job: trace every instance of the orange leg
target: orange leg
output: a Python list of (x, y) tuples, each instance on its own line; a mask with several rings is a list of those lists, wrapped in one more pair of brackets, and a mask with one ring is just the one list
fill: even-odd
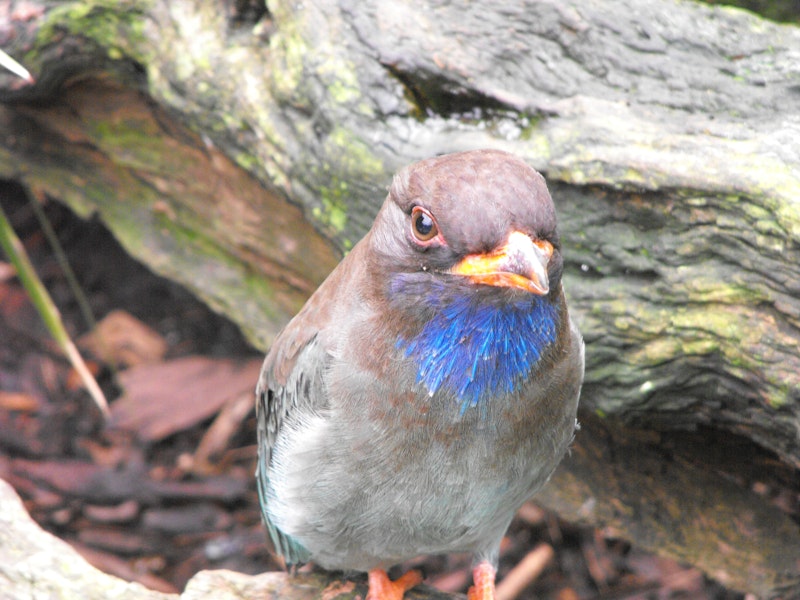
[(392, 582), (385, 571), (381, 569), (374, 569), (368, 572), (368, 580), (369, 588), (367, 596), (367, 600), (402, 600), (404, 593), (422, 582), (422, 575), (417, 571), (413, 570), (406, 573), (395, 581)]
[(473, 569), (473, 585), (468, 589), (467, 600), (494, 600), (495, 594), (495, 584), (496, 568), (490, 563), (485, 561), (476, 565)]

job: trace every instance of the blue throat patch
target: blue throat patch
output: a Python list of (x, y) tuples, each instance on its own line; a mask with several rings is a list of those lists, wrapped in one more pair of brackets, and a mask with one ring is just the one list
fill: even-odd
[(457, 295), (445, 303), (432, 295), (426, 299), (435, 307), (433, 318), (426, 323), (414, 338), (398, 340), (397, 347), (418, 364), (417, 383), (423, 383), (431, 396), (441, 389), (451, 392), (461, 403), (461, 414), (489, 398), (510, 393), (535, 367), (547, 347), (555, 341), (558, 307), (538, 297), (525, 299), (505, 307), (478, 301), (467, 295)]

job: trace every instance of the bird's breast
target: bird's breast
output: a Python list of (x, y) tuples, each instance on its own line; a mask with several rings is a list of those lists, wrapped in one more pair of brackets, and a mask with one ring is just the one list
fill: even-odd
[(524, 380), (532, 374), (545, 352), (556, 341), (558, 312), (557, 306), (543, 299), (528, 299), (513, 304), (503, 305), (476, 302), (469, 298), (455, 298), (431, 311), (432, 316), (413, 334), (399, 334), (395, 347), (412, 363), (416, 371), (416, 384), (423, 385), (431, 397), (440, 392), (457, 397), (462, 415), (467, 409), (489, 402), (494, 398), (513, 393)]

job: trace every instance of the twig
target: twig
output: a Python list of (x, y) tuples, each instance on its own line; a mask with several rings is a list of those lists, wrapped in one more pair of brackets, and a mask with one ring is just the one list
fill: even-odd
[(515, 567), (496, 585), (496, 600), (513, 600), (532, 583), (536, 580), (555, 554), (553, 547), (543, 542), (526, 555), (519, 564)]
[(211, 466), (211, 460), (214, 455), (227, 447), (229, 440), (239, 428), (242, 422), (254, 408), (253, 394), (248, 391), (233, 398), (227, 402), (201, 440), (194, 455), (193, 460), (192, 471), (206, 474), (213, 470)]
[(10, 56), (7, 53), (0, 49), (0, 66), (4, 67), (24, 80), (30, 83), (34, 83), (34, 79), (28, 70)]

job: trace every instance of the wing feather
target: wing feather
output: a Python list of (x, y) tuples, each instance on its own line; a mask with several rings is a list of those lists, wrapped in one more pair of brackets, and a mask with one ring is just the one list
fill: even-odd
[(271, 515), (271, 489), (270, 474), (274, 468), (274, 450), (279, 437), (287, 432), (286, 424), (322, 410), (328, 404), (323, 381), (323, 374), (330, 358), (320, 333), (331, 319), (331, 306), (329, 295), (341, 281), (342, 270), (340, 267), (327, 279), (296, 316), (277, 337), (265, 359), (256, 389), (256, 405), (258, 448), (256, 477), (262, 517), (275, 548), (284, 558), (288, 566), (302, 564), (310, 560), (310, 553), (300, 542), (281, 530)]

